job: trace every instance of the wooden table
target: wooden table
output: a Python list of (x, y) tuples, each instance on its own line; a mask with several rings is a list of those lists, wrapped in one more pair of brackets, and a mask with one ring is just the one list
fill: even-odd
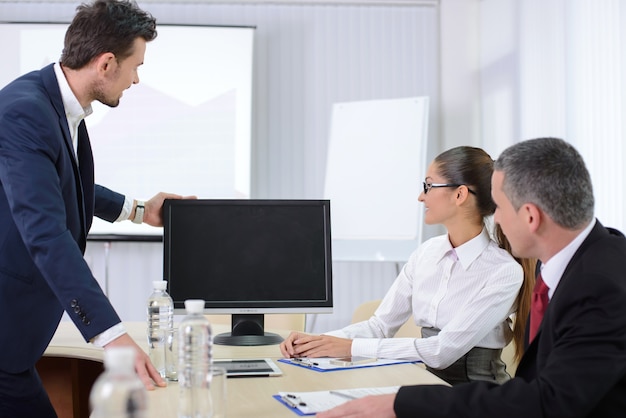
[[(267, 377), (230, 378), (227, 382), (228, 390), (228, 418), (293, 418), (298, 415), (271, 397), (281, 391), (291, 392), (419, 384), (447, 384), (442, 380), (425, 370), (422, 365), (408, 364), (327, 372), (319, 372), (280, 362), (276, 362), (283, 372), (283, 376)], [(88, 416), (88, 395), (94, 380), (102, 370), (103, 350), (86, 343), (72, 323), (62, 322), (38, 367), (43, 381), (60, 418)], [(149, 414), (151, 418), (173, 418), (177, 416), (178, 398), (178, 384), (171, 381), (167, 387), (148, 392)], [(245, 347), (214, 345), (213, 350), (214, 358), (271, 358), (275, 360), (282, 358), (278, 345)], [(147, 350), (145, 323), (124, 323), (128, 331), (143, 349)], [(215, 325), (214, 332), (227, 332), (227, 326)], [(272, 330), (284, 336), (288, 331)]]

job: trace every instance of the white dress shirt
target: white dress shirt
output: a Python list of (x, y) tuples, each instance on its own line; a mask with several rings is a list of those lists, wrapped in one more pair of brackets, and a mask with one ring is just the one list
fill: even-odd
[[(385, 296), (376, 312), (370, 319), (326, 334), (352, 339), (352, 355), (382, 358), (420, 360), (429, 366), (438, 369), (446, 368), (474, 347), (492, 348), (497, 349), (505, 347), (512, 338), (509, 316), (515, 311), (515, 301), (523, 280), (523, 269), (509, 254), (490, 239), (487, 230), (483, 229), (479, 235), (457, 248), (451, 246), (447, 234), (430, 239), (421, 245), (411, 256)], [(412, 314), (415, 325), (440, 329), (439, 335), (428, 338), (391, 338)]]
[[(72, 141), (75, 159), (77, 155), (78, 127), (81, 121), (93, 113), (91, 105), (83, 109), (77, 98), (76, 98), (67, 81), (59, 63), (54, 63), (54, 70), (59, 86)], [(125, 200), (119, 216), (115, 222), (126, 220), (131, 216), (134, 200), (125, 195)]]
[(567, 266), (574, 255), (582, 243), (587, 237), (597, 222), (594, 218), (584, 230), (565, 247), (549, 259), (546, 263), (541, 265), (541, 271), (542, 279), (549, 289), (548, 296), (551, 299), (556, 289)]
[[(81, 121), (92, 113), (91, 105), (84, 109), (79, 103), (67, 81), (59, 63), (54, 63), (54, 70), (60, 90), (65, 113), (70, 131), (74, 152), (74, 157), (77, 158), (78, 127)], [(102, 347), (127, 332), (120, 322), (92, 339), (91, 342), (98, 347)], [(124, 206), (117, 221), (125, 220), (129, 218), (132, 209), (133, 199), (125, 198)]]

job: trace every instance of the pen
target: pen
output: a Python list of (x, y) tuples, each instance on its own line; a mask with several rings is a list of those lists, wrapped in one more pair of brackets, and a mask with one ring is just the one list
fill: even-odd
[(308, 360), (300, 358), (292, 358), (291, 361), (296, 362), (304, 366), (309, 367), (317, 366), (320, 364), (316, 362), (312, 362)]
[(353, 400), (358, 398), (354, 396), (346, 393), (337, 391), (332, 391), (332, 390), (328, 393), (335, 395), (348, 399)]
[(297, 405), (287, 396), (282, 396), (281, 398), (283, 402), (289, 406), (289, 407), (293, 408), (297, 408)]
[(289, 406), (292, 408), (298, 408), (298, 406), (306, 407), (307, 405), (306, 403), (301, 400), (297, 396), (290, 394), (286, 394), (286, 396), (282, 396), (282, 400)]

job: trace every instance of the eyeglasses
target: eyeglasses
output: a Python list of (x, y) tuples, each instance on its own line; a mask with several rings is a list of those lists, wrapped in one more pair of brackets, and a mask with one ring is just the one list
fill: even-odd
[[(433, 188), (455, 187), (459, 187), (463, 185), (464, 184), (460, 184), (436, 183), (429, 183), (423, 182), (423, 188), (424, 194), (426, 194)], [(468, 188), (468, 191), (472, 194), (476, 195), (476, 193), (472, 190)]]

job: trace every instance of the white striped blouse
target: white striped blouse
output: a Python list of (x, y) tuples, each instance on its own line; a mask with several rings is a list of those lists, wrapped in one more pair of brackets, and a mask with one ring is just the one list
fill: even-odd
[[(420, 360), (431, 367), (439, 369), (447, 367), (474, 347), (503, 348), (510, 342), (512, 335), (508, 318), (515, 310), (514, 302), (523, 280), (523, 269), (507, 251), (500, 249), (484, 228), (480, 235), (455, 249), (451, 246), (447, 234), (430, 239), (421, 245), (411, 256), (385, 296), (376, 312), (370, 319), (326, 334), (353, 339), (352, 355), (385, 358)], [(438, 335), (428, 338), (390, 338), (411, 315), (416, 325), (423, 327), (433, 327), (441, 330)]]

